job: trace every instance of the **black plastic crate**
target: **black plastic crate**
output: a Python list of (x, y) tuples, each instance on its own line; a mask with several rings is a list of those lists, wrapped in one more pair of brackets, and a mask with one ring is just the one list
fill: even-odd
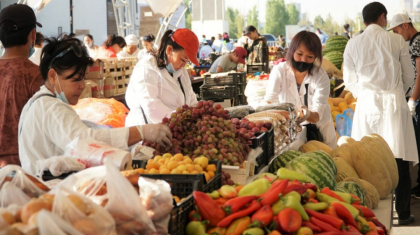
[(265, 135), (265, 147), (264, 151), (266, 152), (265, 157), (266, 155), (266, 164), (270, 164), (269, 163), (274, 157), (274, 152), (275, 154), (274, 147), (274, 129), (272, 126), (271, 130), (267, 131)]
[(141, 168), (143, 167), (143, 163), (145, 167), (145, 163), (148, 163), (142, 160), (132, 160), (132, 168), (135, 169)]
[(258, 65), (247, 65), (247, 73), (263, 72), (264, 71), (264, 67), (266, 67), (262, 64)]
[(210, 99), (208, 98), (228, 99), (232, 99), (235, 97), (236, 93), (236, 86), (212, 86), (202, 85), (200, 88), (200, 95), (203, 100)]
[(207, 75), (204, 77), (203, 84), (208, 86), (212, 86), (229, 85), (236, 86), (237, 84), (241, 84), (246, 83), (246, 74), (243, 72), (239, 72), (241, 73), (229, 73), (225, 76), (219, 77), (211, 77), (215, 75), (214, 74), (210, 75)]
[(209, 164), (215, 164), (216, 166), (216, 171), (214, 176), (210, 181), (203, 185), (203, 192), (210, 193), (215, 190), (218, 190), (222, 185), (222, 162), (220, 161), (209, 161)]
[(250, 148), (255, 149), (259, 147), (261, 147), (264, 151), (265, 134), (265, 132), (260, 132), (262, 133), (255, 133), (255, 136), (249, 140), (253, 142), (249, 144)]
[(265, 160), (265, 156), (264, 151), (256, 158), (256, 162), (257, 164), (255, 166), (254, 170), (254, 174), (258, 174), (262, 169), (263, 168), (266, 166)]
[(53, 180), (54, 179), (64, 179), (66, 178), (72, 174), (77, 173), (76, 171), (67, 173), (64, 173), (59, 176), (53, 176), (50, 171), (44, 171), (42, 176), (42, 180), (45, 181)]
[(168, 226), (168, 233), (172, 235), (184, 235), (185, 233), (186, 226), (188, 223), (188, 215), (190, 211), (194, 208), (194, 199), (192, 195), (193, 191), (198, 191), (201, 186), (201, 180), (179, 179), (175, 178), (173, 179), (169, 179), (163, 175), (146, 175), (145, 173), (144, 177), (149, 178), (165, 180), (171, 187), (171, 194), (174, 196), (178, 196), (180, 199), (185, 198), (180, 203), (176, 203), (174, 199), (173, 204), (174, 206), (172, 210)]

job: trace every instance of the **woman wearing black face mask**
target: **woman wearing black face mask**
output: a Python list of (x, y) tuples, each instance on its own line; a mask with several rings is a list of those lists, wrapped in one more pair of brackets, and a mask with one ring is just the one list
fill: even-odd
[[(322, 46), (318, 36), (314, 33), (306, 31), (301, 31), (293, 38), (286, 56), (286, 62), (281, 63), (272, 69), (267, 86), (266, 95), (263, 102), (270, 103), (281, 103), (285, 102), (295, 104), (296, 107), (301, 110), (298, 122), (304, 125), (311, 123), (316, 125), (322, 134), (323, 142), (335, 149), (337, 141), (328, 103), (328, 99), (330, 90), (330, 84), (328, 76), (324, 70), (318, 65), (316, 65), (315, 60), (322, 61)], [(298, 136), (291, 148), (297, 148), (302, 144), (306, 142), (306, 127)], [(305, 96), (307, 93), (307, 102), (305, 102)]]

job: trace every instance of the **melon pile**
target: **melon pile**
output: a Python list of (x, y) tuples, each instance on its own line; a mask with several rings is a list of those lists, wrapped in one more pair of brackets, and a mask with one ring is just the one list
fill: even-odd
[(360, 141), (356, 141), (350, 137), (342, 136), (338, 141), (338, 147), (334, 149), (318, 141), (310, 141), (300, 147), (298, 151), (289, 150), (283, 153), (273, 160), (269, 167), (269, 171), (274, 173), (280, 168), (284, 167), (288, 169), (293, 170), (304, 175), (313, 183), (317, 184), (319, 188), (328, 187), (333, 190), (355, 194), (360, 198), (363, 204), (370, 208), (375, 208), (379, 205), (379, 200), (387, 198), (396, 187), (398, 183), (398, 172), (396, 163), (392, 152), (385, 140), (380, 136), (376, 134), (364, 136)]
[(333, 64), (334, 64), (340, 71), (342, 66), (343, 60), (343, 54), (348, 40), (345, 36), (337, 35), (339, 36), (334, 36), (329, 38), (326, 42), (325, 48), (322, 53), (323, 53), (323, 57), (329, 61)]

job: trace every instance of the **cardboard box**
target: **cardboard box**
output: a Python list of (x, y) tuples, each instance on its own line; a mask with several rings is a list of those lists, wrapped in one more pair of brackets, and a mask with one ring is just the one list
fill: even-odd
[(92, 88), (92, 97), (97, 98), (104, 98), (104, 79), (100, 78), (101, 79), (90, 79), (91, 84)]
[(114, 77), (108, 76), (104, 79), (104, 96), (105, 98), (109, 98), (114, 96), (115, 86), (115, 82)]
[(98, 61), (97, 59), (91, 67), (90, 66), (89, 72), (86, 77), (86, 79), (97, 79), (102, 78), (104, 77), (103, 73), (104, 67), (104, 62), (98, 59)]
[(85, 88), (81, 94), (79, 98), (79, 99), (88, 98), (92, 97), (92, 85), (90, 81), (88, 80), (89, 81), (85, 81)]

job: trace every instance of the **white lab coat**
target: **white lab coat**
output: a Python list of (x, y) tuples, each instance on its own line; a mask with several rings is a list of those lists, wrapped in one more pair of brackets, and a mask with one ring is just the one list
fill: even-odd
[[(264, 99), (272, 102), (273, 103), (291, 103), (298, 107), (304, 106), (304, 96), (306, 92), (305, 84), (309, 84), (308, 89), (308, 110), (319, 113), (319, 120), (316, 124), (322, 134), (325, 144), (335, 149), (337, 141), (329, 106), (327, 101), (329, 96), (330, 88), (330, 84), (328, 76), (322, 68), (314, 68), (312, 76), (308, 74), (305, 77), (298, 92), (296, 80), (292, 68), (285, 62), (283, 62), (274, 67), (270, 74), (266, 94)], [(296, 144), (293, 145), (297, 147), (306, 142), (306, 127), (304, 130), (298, 134)], [(306, 122), (301, 124), (307, 124)]]
[(118, 60), (119, 59), (132, 58), (137, 58), (139, 53), (140, 49), (137, 48), (135, 52), (132, 54), (131, 55), (124, 50), (126, 49), (121, 50), (117, 55)]
[(396, 157), (409, 161), (418, 162), (417, 146), (411, 117), (405, 97), (405, 92), (414, 82), (414, 70), (411, 63), (408, 46), (400, 35), (389, 33), (376, 24), (370, 24), (363, 33), (349, 41), (344, 52), (344, 82), (346, 86), (358, 100), (353, 120), (352, 138), (359, 140), (364, 136), (373, 133), (381, 135), (387, 142)]
[(59, 99), (54, 97), (45, 96), (38, 99), (32, 103), (33, 99), (42, 94), (49, 94), (54, 95), (43, 85), (40, 90), (30, 99), (24, 107), (20, 117), (18, 134), (19, 152), (19, 156), (23, 169), (28, 172), (34, 174), (36, 173), (36, 160), (51, 158), (50, 157), (63, 155), (67, 144), (68, 144), (76, 138), (85, 138), (89, 137), (108, 144), (117, 148), (127, 150), (128, 146), (129, 128), (103, 129), (92, 129), (87, 127), (81, 120), (73, 108)]
[[(147, 119), (147, 123), (160, 123), (164, 117), (169, 117), (172, 112), (185, 104), (192, 106), (197, 105), (197, 98), (192, 88), (191, 82), (187, 70), (183, 68), (175, 72), (173, 77), (169, 74), (165, 68), (161, 69), (157, 67), (156, 60), (154, 56), (146, 54), (143, 59), (139, 61), (133, 71), (126, 93), (126, 101), (130, 111), (126, 119), (126, 126), (142, 125), (146, 123), (143, 117), (142, 108)], [(185, 99), (177, 79), (179, 76), (185, 93)]]

